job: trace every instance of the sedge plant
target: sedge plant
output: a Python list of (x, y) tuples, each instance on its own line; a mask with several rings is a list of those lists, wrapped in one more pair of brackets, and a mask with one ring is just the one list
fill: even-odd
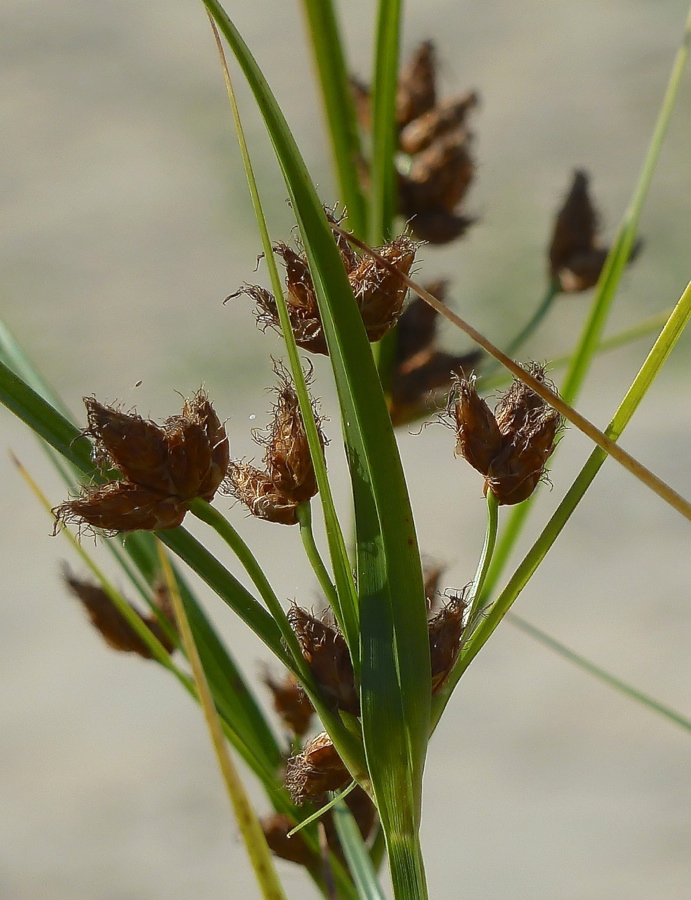
[[(414, 267), (419, 248), (458, 242), (475, 223), (464, 202), (475, 172), (470, 128), (479, 98), (473, 91), (450, 98), (438, 97), (434, 43), (425, 41), (408, 61), (399, 60), (402, 4), (380, 0), (371, 85), (352, 79), (335, 8), (329, 0), (303, 0), (322, 96), (340, 195), (321, 197), (270, 87), (229, 14), (216, 0), (204, 0), (218, 48), (270, 285), (244, 285), (231, 307), (233, 316), (253, 302), (259, 324), (281, 332), (285, 359), (275, 362), (275, 404), (268, 430), (256, 436), (264, 451), (261, 465), (231, 457), (224, 409), (201, 391), (184, 401), (181, 412), (160, 424), (87, 396), (85, 420), (74, 422), (6, 328), (0, 335), (0, 400), (36, 433), (65, 481), (67, 498), (53, 508), (56, 532), (66, 532), (92, 574), (89, 580), (69, 571), (65, 581), (111, 646), (154, 660), (168, 670), (201, 706), (262, 897), (285, 897), (271, 853), (303, 867), (325, 898), (383, 898), (378, 872), (385, 859), (396, 900), (424, 900), (428, 895), (420, 832), (427, 744), (470, 663), (505, 618), (616, 689), (691, 731), (690, 719), (564, 646), (510, 611), (553, 544), (609, 455), (689, 521), (691, 502), (618, 445), (619, 439), (691, 317), (690, 288), (669, 313), (609, 341), (611, 346), (656, 330), (655, 341), (607, 428), (599, 429), (573, 406), (602, 340), (605, 321), (626, 267), (638, 254), (637, 225), (678, 90), (691, 36), (690, 17), (632, 203), (611, 247), (604, 246), (586, 172), (577, 170), (555, 221), (544, 297), (506, 348), (498, 348), (446, 306), (444, 283), (421, 280)], [(443, 399), (438, 418), (449, 427), (450, 448), (480, 475), (488, 514), (485, 540), (474, 577), (440, 601), (438, 570), (424, 569), (395, 428), (429, 418), (430, 398)], [(321, 614), (285, 599), (280, 585), (271, 584), (248, 543), (222, 512), (229, 496), (270, 528), (294, 528), (324, 598)], [(266, 683), (290, 740), (279, 737), (184, 575), (189, 567), (263, 642), (285, 674), (267, 674)], [(292, 240), (269, 231), (233, 88), (238, 76), (246, 80), (265, 123), (297, 224)], [(507, 578), (507, 564), (568, 422), (593, 442), (592, 454), (518, 566)], [(594, 289), (591, 311), (569, 358), (547, 366), (521, 359), (521, 349), (562, 295)], [(106, 578), (78, 537), (92, 531), (115, 558), (147, 612), (139, 612)], [(337, 508), (329, 464), (332, 445), (345, 448), (352, 513)], [(339, 400), (337, 418), (324, 422), (318, 403), (317, 357), (326, 358)], [(273, 812), (259, 820), (238, 777), (234, 758), (242, 759), (263, 788)], [(464, 355), (447, 354), (437, 347), (436, 326), (443, 315), (473, 341)], [(215, 555), (184, 527), (191, 515), (223, 541), (224, 554)], [(487, 401), (496, 387), (505, 388), (496, 404)], [(568, 368), (563, 384), (555, 383), (561, 365)]]

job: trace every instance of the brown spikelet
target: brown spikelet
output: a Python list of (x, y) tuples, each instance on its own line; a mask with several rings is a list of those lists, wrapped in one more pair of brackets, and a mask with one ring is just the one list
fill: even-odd
[(245, 505), (253, 516), (271, 522), (288, 525), (297, 524), (297, 503), (279, 490), (268, 473), (241, 461), (231, 461), (225, 487), (227, 492)]
[(359, 696), (355, 686), (352, 663), (346, 642), (337, 626), (328, 624), (293, 603), (288, 613), (288, 620), (299, 641), (302, 653), (327, 704), (335, 710), (339, 709), (358, 716), (360, 712)]
[[(544, 473), (546, 462), (554, 451), (557, 434), (562, 425), (562, 417), (520, 380), (516, 381), (498, 404), (494, 414), (478, 395), (472, 380), (461, 378), (455, 384), (448, 411), (456, 430), (456, 451), (485, 476), (485, 493), (490, 489), (500, 504), (511, 505), (521, 502), (531, 495)], [(544, 368), (534, 363), (528, 371), (538, 380), (546, 383)]]
[(467, 606), (462, 593), (450, 599), (429, 621), (428, 625), (432, 674), (432, 695), (436, 694), (444, 684), (452, 670), (459, 656), (464, 628), (464, 617)]
[[(379, 341), (396, 323), (401, 313), (408, 286), (397, 276), (373, 257), (365, 256), (349, 277), (356, 301), (361, 312), (368, 338), (372, 342)], [(404, 234), (378, 249), (381, 257), (403, 275), (408, 275), (414, 262), (418, 245)]]
[(314, 711), (310, 700), (295, 676), (287, 670), (281, 678), (276, 678), (268, 671), (263, 675), (263, 680), (271, 692), (272, 696), (274, 709), (288, 729), (298, 738), (302, 738), (309, 729)]
[[(92, 624), (100, 633), (108, 645), (117, 651), (135, 653), (146, 659), (155, 658), (147, 645), (117, 608), (109, 596), (99, 584), (74, 577), (66, 567), (62, 576), (71, 593), (80, 600), (88, 614)], [(154, 615), (144, 616), (132, 607), (143, 623), (147, 625), (168, 652), (172, 652), (174, 645), (167, 637)]]
[[(274, 370), (278, 379), (278, 400), (274, 406), (272, 423), (266, 435), (254, 434), (255, 440), (265, 447), (263, 470), (241, 460), (231, 461), (224, 489), (248, 507), (252, 515), (273, 522), (290, 525), (297, 524), (297, 506), (316, 494), (318, 487), (297, 395), (289, 375), (281, 365), (275, 363)], [(327, 444), (321, 428), (321, 420), (314, 405), (312, 409), (322, 448)]]
[(345, 787), (351, 780), (350, 774), (340, 758), (329, 736), (325, 733), (321, 733), (309, 742), (301, 753), (289, 759), (286, 767), (285, 778), (285, 785), (289, 792), (294, 803), (299, 807), (307, 800), (320, 800), (326, 792), (339, 790)]
[(407, 176), (401, 178), (400, 194), (401, 202), (401, 210), (404, 216), (411, 218), (425, 211), (439, 209), (451, 213), (464, 197), (474, 175), (474, 164), (469, 152), (463, 132), (454, 132), (439, 137), (414, 158), (412, 166)]
[[(389, 408), (392, 421), (396, 426), (408, 423), (429, 413), (431, 404), (436, 398), (440, 391), (448, 391), (454, 376), (459, 376), (472, 369), (482, 357), (482, 352), (475, 350), (462, 355), (451, 354), (438, 350), (436, 343), (438, 312), (420, 297), (414, 297), (403, 312), (398, 323), (396, 355), (389, 386)], [(446, 282), (440, 281), (427, 285), (427, 290), (439, 300), (443, 300), (446, 290)]]
[(84, 488), (80, 497), (62, 504), (54, 510), (57, 522), (71, 522), (111, 533), (139, 530), (161, 530), (175, 527), (182, 523), (190, 501), (196, 497), (211, 500), (225, 476), (229, 459), (229, 447), (224, 428), (204, 393), (200, 391), (190, 400), (185, 401), (182, 414), (168, 419), (160, 426), (137, 415), (101, 404), (93, 398), (84, 398), (88, 423), (86, 434), (93, 439), (95, 456), (103, 465), (119, 469), (123, 478), (104, 485), (92, 485)]
[[(476, 107), (478, 102), (478, 97), (476, 93), (471, 91), (457, 97), (451, 98), (446, 100), (410, 122), (401, 131), (399, 137), (399, 146), (404, 153), (411, 154), (419, 153), (429, 147), (438, 137), (452, 130), (460, 130), (464, 124), (469, 111)], [(468, 140), (468, 136), (461, 132), (464, 142)]]
[(396, 102), (396, 117), (398, 125), (402, 127), (434, 107), (436, 100), (436, 56), (434, 46), (431, 41), (425, 41), (418, 48), (410, 60), (399, 74)]
[(268, 845), (273, 854), (280, 858), (308, 868), (315, 865), (316, 860), (299, 832), (288, 838), (289, 832), (297, 825), (288, 815), (277, 813), (269, 816), (263, 817), (260, 822), (263, 831)]
[(492, 462), (502, 450), (503, 440), (494, 416), (487, 404), (477, 393), (474, 378), (460, 378), (455, 381), (450, 403), (450, 409), (455, 420), (456, 434), (456, 452), (469, 462), (474, 468), (483, 474), (488, 472)]

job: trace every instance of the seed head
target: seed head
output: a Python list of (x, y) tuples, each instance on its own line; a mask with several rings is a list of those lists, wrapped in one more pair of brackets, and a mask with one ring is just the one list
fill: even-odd
[(288, 837), (289, 832), (294, 828), (296, 823), (288, 816), (284, 814), (277, 813), (264, 817), (259, 821), (263, 831), (268, 845), (273, 854), (280, 858), (308, 868), (315, 864), (315, 858), (309, 849), (300, 833), (296, 833), (292, 837)]
[[(546, 462), (554, 451), (557, 434), (562, 425), (562, 417), (520, 380), (516, 381), (498, 404), (493, 415), (485, 401), (478, 396), (473, 379), (459, 378), (455, 384), (449, 406), (449, 414), (454, 420), (457, 442), (455, 451), (485, 476), (485, 493), (491, 489), (500, 504), (511, 505), (521, 502), (531, 495), (544, 473)], [(546, 383), (544, 368), (534, 363), (528, 370), (537, 380)]]
[(273, 677), (269, 671), (265, 673), (263, 680), (271, 692), (273, 700), (274, 709), (288, 729), (298, 738), (302, 738), (309, 729), (314, 711), (312, 704), (295, 676), (290, 672), (286, 671), (281, 679)]
[(191, 500), (197, 497), (211, 501), (226, 473), (229, 460), (229, 444), (224, 428), (204, 393), (200, 390), (191, 400), (185, 401), (182, 414), (168, 419), (160, 426), (137, 415), (101, 404), (93, 398), (85, 398), (88, 426), (85, 433), (93, 439), (95, 459), (106, 469), (117, 468), (122, 474), (121, 478), (103, 485), (86, 486), (79, 498), (62, 504), (53, 511), (58, 521), (84, 524), (106, 532), (168, 529), (181, 524)]
[[(389, 407), (393, 425), (405, 424), (428, 413), (431, 399), (435, 399), (434, 395), (450, 387), (453, 374), (460, 375), (477, 363), (481, 357), (481, 353), (477, 351), (462, 355), (451, 354), (438, 350), (436, 342), (438, 312), (420, 297), (413, 297), (401, 316), (398, 324), (396, 354), (389, 387)], [(437, 299), (443, 301), (447, 285), (441, 280), (427, 285), (427, 290)]]
[[(399, 136), (399, 146), (402, 152), (411, 155), (421, 152), (431, 145), (438, 137), (451, 131), (460, 131), (463, 127), (469, 112), (478, 105), (478, 95), (474, 92), (468, 92), (459, 96), (445, 100), (437, 106), (413, 120), (402, 129)], [(465, 132), (460, 132), (465, 142), (470, 139)]]
[[(253, 515), (277, 523), (291, 525), (297, 523), (297, 506), (317, 494), (317, 481), (296, 393), (288, 373), (277, 363), (274, 368), (279, 382), (277, 389), (278, 399), (274, 406), (272, 423), (265, 437), (255, 433), (255, 440), (265, 447), (263, 470), (241, 460), (231, 461), (225, 485), (226, 491), (245, 504)], [(321, 420), (313, 404), (313, 412), (322, 447), (327, 443), (321, 428)]]
[(334, 711), (339, 709), (357, 716), (360, 712), (359, 696), (355, 686), (353, 668), (348, 648), (343, 636), (337, 627), (317, 618), (294, 603), (288, 613), (288, 620), (298, 639), (302, 653), (326, 702)]
[(321, 733), (307, 744), (301, 753), (289, 759), (286, 767), (285, 784), (295, 805), (300, 806), (307, 800), (320, 800), (327, 791), (336, 791), (346, 786), (351, 778), (327, 733)]
[[(88, 614), (92, 624), (101, 634), (109, 646), (118, 651), (135, 653), (146, 659), (154, 658), (148, 646), (114, 604), (110, 597), (99, 584), (74, 577), (66, 567), (63, 574), (65, 583), (72, 594), (81, 602)], [(133, 607), (132, 608), (169, 653), (173, 651), (175, 646), (162, 627), (155, 614), (143, 615)], [(166, 607), (165, 600), (155, 594), (155, 601), (164, 616), (174, 625), (174, 618)]]
[(432, 676), (432, 695), (436, 694), (444, 684), (452, 670), (459, 656), (464, 628), (464, 618), (467, 606), (462, 593), (449, 600), (428, 622)]
[(399, 128), (404, 126), (433, 108), (436, 102), (436, 58), (435, 49), (432, 41), (425, 41), (420, 45), (411, 59), (399, 74), (396, 102), (396, 117)]

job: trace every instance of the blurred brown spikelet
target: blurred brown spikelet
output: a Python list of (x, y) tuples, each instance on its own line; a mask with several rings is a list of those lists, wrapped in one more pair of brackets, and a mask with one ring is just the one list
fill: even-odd
[(436, 694), (443, 686), (457, 661), (460, 652), (465, 623), (464, 618), (467, 606), (462, 592), (453, 597), (432, 616), (428, 622), (432, 676), (432, 695)]
[(436, 102), (436, 55), (433, 42), (428, 40), (420, 44), (410, 60), (402, 69), (399, 75), (396, 102), (396, 119), (399, 127), (403, 127), (434, 107)]
[(278, 813), (261, 818), (260, 823), (268, 845), (273, 854), (280, 858), (297, 864), (307, 868), (314, 866), (318, 861), (305, 842), (300, 832), (288, 837), (289, 832), (295, 827), (296, 822), (287, 815)]
[(300, 753), (288, 760), (285, 773), (285, 785), (289, 792), (294, 803), (299, 807), (307, 800), (319, 801), (326, 792), (341, 790), (351, 781), (351, 777), (327, 733), (321, 733), (309, 742)]
[[(93, 582), (78, 578), (66, 567), (63, 572), (64, 581), (70, 591), (83, 605), (93, 626), (98, 630), (108, 645), (118, 651), (135, 653), (146, 659), (153, 659), (154, 657), (148, 646), (117, 608), (109, 596), (101, 586)], [(170, 639), (154, 613), (143, 615), (136, 608), (129, 604), (147, 627), (169, 653), (175, 649), (175, 645)], [(154, 591), (154, 601), (174, 629), (175, 625), (167, 592), (163, 595), (160, 591)]]
[[(543, 475), (546, 463), (556, 447), (556, 437), (563, 423), (561, 415), (521, 381), (517, 379), (499, 402), (493, 415), (486, 403), (477, 393), (473, 379), (458, 378), (451, 395), (448, 412), (454, 423), (457, 438), (456, 451), (485, 476), (485, 495), (490, 489), (500, 504), (511, 505), (521, 502), (531, 495)], [(553, 388), (546, 380), (544, 367), (532, 363), (527, 370), (533, 377)]]
[[(603, 245), (599, 233), (600, 219), (588, 191), (589, 177), (584, 170), (575, 170), (572, 185), (556, 218), (549, 253), (549, 274), (563, 293), (575, 293), (584, 291), (596, 286), (610, 248)], [(639, 239), (633, 246), (628, 262), (632, 262), (640, 251), (642, 244)]]
[(478, 106), (478, 96), (476, 92), (470, 91), (455, 97), (449, 98), (412, 121), (401, 130), (399, 137), (399, 145), (402, 152), (411, 155), (417, 154), (429, 147), (436, 139), (453, 130), (467, 141), (470, 137), (464, 134), (462, 130), (469, 112)]
[[(390, 380), (389, 393), (389, 408), (392, 421), (395, 426), (406, 424), (429, 413), (430, 399), (435, 400), (435, 395), (450, 388), (453, 375), (461, 375), (477, 364), (482, 357), (482, 351), (475, 350), (463, 355), (450, 354), (437, 349), (436, 334), (439, 313), (420, 297), (413, 297), (401, 316), (398, 324), (396, 354)], [(433, 296), (442, 301), (446, 292), (446, 282), (438, 281), (427, 285), (427, 289)]]
[[(299, 832), (289, 838), (288, 834), (297, 824), (285, 814), (275, 814), (261, 819), (262, 827), (271, 851), (278, 857), (309, 868), (320, 861), (309, 850)], [(364, 841), (369, 838), (377, 820), (376, 808), (367, 794), (361, 787), (357, 786), (345, 797), (345, 802), (354, 817)], [(327, 843), (330, 850), (338, 856), (341, 861), (345, 862), (331, 811), (326, 811), (319, 819), (324, 826)]]
[[(335, 239), (360, 311), (369, 342), (379, 341), (396, 323), (401, 313), (407, 289), (403, 281), (377, 260), (368, 256), (358, 257), (347, 239), (336, 233)], [(329, 355), (311, 275), (304, 255), (281, 242), (274, 246), (275, 252), (283, 259), (286, 269), (286, 301), (292, 329), (298, 346), (316, 354)], [(245, 294), (255, 301), (257, 322), (263, 327), (270, 327), (281, 331), (275, 297), (267, 290), (257, 285), (245, 285), (230, 297)], [(378, 249), (379, 254), (399, 272), (407, 276), (412, 268), (418, 244), (404, 234)], [(333, 211), (326, 209), (327, 218), (336, 225), (341, 221)]]
[(359, 696), (355, 686), (352, 663), (346, 642), (338, 627), (315, 617), (294, 603), (288, 612), (288, 620), (298, 639), (303, 656), (309, 667), (316, 683), (328, 706), (335, 710), (342, 710), (357, 716), (360, 712)]
[[(296, 392), (289, 375), (281, 365), (275, 363), (274, 370), (278, 379), (277, 393), (278, 399), (274, 406), (272, 422), (265, 437), (255, 433), (255, 441), (265, 447), (263, 470), (241, 460), (231, 461), (224, 487), (227, 492), (246, 505), (254, 516), (273, 522), (290, 525), (297, 523), (297, 506), (317, 493), (318, 487)], [(313, 412), (322, 448), (326, 442), (321, 426), (321, 420), (313, 403)]]
[(268, 687), (272, 695), (274, 709), (288, 729), (298, 738), (302, 738), (309, 729), (314, 712), (311, 702), (296, 677), (290, 672), (286, 670), (281, 678), (277, 678), (267, 671), (263, 677), (264, 684)]
[(225, 430), (204, 392), (199, 390), (191, 400), (186, 400), (181, 414), (169, 418), (160, 426), (133, 413), (125, 413), (114, 407), (107, 406), (90, 397), (84, 398), (88, 424), (85, 434), (93, 439), (95, 458), (103, 469), (117, 468), (123, 477), (103, 485), (84, 486), (81, 497), (58, 506), (54, 511), (57, 522), (72, 522), (112, 533), (126, 531), (168, 529), (181, 524), (191, 500), (197, 497), (210, 501), (224, 478), (229, 462), (229, 446)]

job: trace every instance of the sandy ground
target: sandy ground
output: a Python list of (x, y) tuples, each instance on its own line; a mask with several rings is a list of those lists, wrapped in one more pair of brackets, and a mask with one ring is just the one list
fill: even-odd
[[(222, 298), (252, 276), (258, 246), (208, 26), (201, 7), (183, 2), (7, 0), (0, 9), (2, 316), (78, 414), (83, 393), (126, 402), (158, 418), (175, 412), (180, 397), (204, 382), (229, 425), (235, 454), (251, 453), (249, 430), (267, 416), (268, 354), (281, 352), (275, 337), (259, 335), (243, 302), (223, 307)], [(256, 897), (256, 892), (197, 711), (157, 667), (104, 650), (59, 583), (59, 562), (71, 554), (15, 475), (5, 450), (14, 449), (58, 503), (63, 490), (25, 428), (2, 412), (0, 448), (2, 601), (0, 605), (0, 899), (8, 900), (179, 900)], [(473, 665), (432, 744), (426, 778), (423, 842), (434, 900), (684, 900), (691, 882), (691, 742), (687, 732), (614, 693), (505, 624)], [(543, 252), (551, 216), (575, 166), (587, 166), (611, 236), (639, 170), (683, 25), (684, 2), (435, 2), (409, 5), (404, 46), (431, 36), (437, 39), (446, 89), (479, 88), (483, 104), (477, 119), (478, 178), (468, 204), (483, 220), (461, 246), (423, 252), (422, 277), (450, 276), (457, 308), (498, 342), (508, 338), (537, 302), (543, 286)], [(641, 688), (691, 715), (688, 525), (613, 464), (608, 464), (518, 606), (527, 618)], [(688, 72), (641, 226), (648, 245), (617, 299), (611, 331), (672, 305), (688, 282), (691, 108)], [(484, 527), (480, 478), (452, 455), (450, 434), (440, 427), (400, 437), (424, 550), (449, 566), (444, 584), (460, 587), (472, 577)], [(260, 0), (232, 10), (282, 102), (326, 200), (334, 199), (297, 5)], [(689, 343), (685, 341), (625, 435), (624, 445), (689, 497)], [(312, 603), (316, 588), (301, 562), (293, 530), (247, 522), (238, 508), (229, 512), (264, 562), (281, 596)], [(604, 426), (647, 352), (641, 343), (597, 362), (579, 406)], [(243, 89), (241, 97), (276, 236), (287, 236), (291, 219), (258, 121)], [(529, 351), (538, 358), (570, 348), (588, 307), (585, 299), (563, 300)], [(526, 539), (533, 538), (587, 456), (588, 444), (571, 431)], [(251, 677), (265, 655), (257, 641), (210, 596), (202, 594), (219, 627)], [(343, 3), (354, 67), (366, 77), (372, 4)], [(314, 896), (299, 870), (282, 866), (289, 897)]]

